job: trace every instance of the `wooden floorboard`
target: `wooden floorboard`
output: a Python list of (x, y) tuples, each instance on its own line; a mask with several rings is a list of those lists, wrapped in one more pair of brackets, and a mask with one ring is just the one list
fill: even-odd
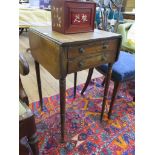
[[(36, 77), (35, 72), (34, 61), (30, 52), (26, 52), (26, 49), (29, 48), (28, 32), (24, 32), (19, 38), (19, 51), (23, 53), (29, 64), (30, 69), (30, 73), (26, 76), (21, 76), (22, 82), (29, 99), (30, 102), (37, 101), (39, 100), (37, 88)], [(50, 74), (41, 66), (41, 69), (40, 74), (41, 72), (42, 89), (43, 97), (48, 97), (59, 93), (59, 81), (57, 80)], [(88, 73), (88, 70), (84, 70), (79, 72), (78, 71), (77, 84), (85, 83), (86, 78)], [(66, 88), (70, 88), (73, 87), (74, 81), (74, 76), (73, 74), (69, 74), (66, 79)], [(93, 78), (99, 77), (103, 76), (100, 73), (95, 70), (93, 74)]]

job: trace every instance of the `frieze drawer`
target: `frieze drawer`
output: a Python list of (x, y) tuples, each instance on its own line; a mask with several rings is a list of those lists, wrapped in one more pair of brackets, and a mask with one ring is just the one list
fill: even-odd
[(71, 60), (68, 61), (68, 73), (71, 73), (85, 69), (91, 68), (92, 67), (96, 67), (102, 64), (108, 63), (110, 62), (114, 62), (116, 58), (116, 52), (110, 51), (106, 51), (100, 54), (95, 55), (91, 57), (88, 57), (84, 59), (83, 58), (79, 58)]
[(71, 47), (69, 47), (68, 52), (68, 56), (69, 60), (71, 58), (75, 58), (81, 56), (85, 56), (91, 54), (89, 55), (96, 53), (100, 53), (108, 50), (109, 51), (116, 51), (117, 49), (117, 41), (119, 40), (115, 39), (114, 40), (106, 41), (102, 41), (94, 43), (90, 43), (86, 45)]

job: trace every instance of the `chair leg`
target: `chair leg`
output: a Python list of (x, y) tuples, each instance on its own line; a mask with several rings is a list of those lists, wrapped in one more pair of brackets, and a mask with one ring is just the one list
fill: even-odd
[(74, 98), (76, 98), (76, 91), (77, 79), (77, 72), (75, 72), (74, 75)]
[(106, 81), (106, 77), (104, 77), (102, 84), (103, 88)]
[(24, 29), (25, 28), (19, 28), (19, 35), (21, 35), (23, 33)]
[(120, 82), (116, 82), (115, 80), (114, 84), (114, 88), (111, 101), (109, 110), (108, 115), (109, 120), (111, 115), (112, 110), (115, 100), (117, 93), (118, 90), (120, 86)]
[(83, 89), (82, 88), (81, 95), (83, 95), (83, 94), (87, 88), (90, 82), (93, 72), (94, 68), (90, 68), (88, 74), (86, 82)]

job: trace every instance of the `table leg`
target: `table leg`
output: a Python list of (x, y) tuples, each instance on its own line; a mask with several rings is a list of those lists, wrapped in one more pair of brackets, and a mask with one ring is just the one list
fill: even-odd
[(38, 89), (40, 102), (41, 110), (43, 110), (43, 106), (42, 93), (41, 84), (40, 71), (40, 67), (38, 62), (36, 60), (35, 62), (35, 66), (37, 81)]
[(93, 72), (94, 68), (90, 68), (88, 74), (86, 82), (83, 89), (82, 88), (81, 95), (83, 95), (83, 94), (87, 88), (91, 80), (91, 79)]
[(114, 64), (109, 63), (108, 65), (108, 69), (106, 77), (106, 81), (105, 86), (104, 95), (102, 105), (101, 118), (101, 122), (103, 119), (103, 118), (105, 107), (107, 100), (108, 89), (109, 87), (111, 77), (112, 69), (112, 65)]
[(115, 101), (118, 90), (120, 86), (120, 82), (114, 81), (114, 87), (111, 100), (110, 106), (108, 114), (108, 115), (109, 120), (112, 112), (112, 110), (113, 106)]
[(77, 72), (75, 72), (74, 75), (74, 98), (76, 98), (76, 91), (77, 79)]
[(66, 97), (66, 78), (63, 78), (59, 80), (60, 94), (60, 110), (61, 124), (61, 141), (63, 144), (64, 140), (65, 126), (65, 111)]

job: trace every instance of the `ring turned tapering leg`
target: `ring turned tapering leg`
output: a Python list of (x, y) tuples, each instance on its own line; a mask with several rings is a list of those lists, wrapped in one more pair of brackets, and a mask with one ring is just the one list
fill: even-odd
[(63, 144), (64, 140), (65, 126), (65, 111), (66, 97), (66, 78), (63, 78), (59, 80), (60, 92), (60, 110), (61, 124), (61, 141)]
[(101, 118), (101, 122), (103, 119), (103, 117), (106, 103), (107, 99), (108, 90), (110, 82), (112, 70), (112, 65), (114, 65), (110, 63), (109, 65), (108, 63), (108, 69), (106, 77), (106, 81), (105, 86), (104, 95), (102, 105)]
[(76, 96), (76, 91), (77, 79), (77, 72), (75, 72), (74, 75), (74, 99)]

